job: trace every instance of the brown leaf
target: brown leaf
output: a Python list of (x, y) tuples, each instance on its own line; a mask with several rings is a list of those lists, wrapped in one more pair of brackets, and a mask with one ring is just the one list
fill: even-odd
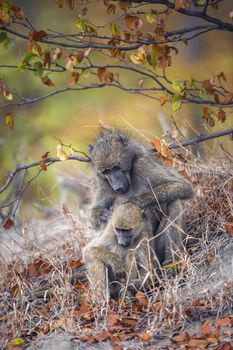
[(40, 31), (29, 32), (29, 39), (32, 41), (38, 41), (40, 40), (47, 35), (45, 31), (42, 30)]
[(150, 340), (151, 336), (150, 332), (148, 330), (147, 332), (141, 333), (138, 334), (139, 338), (141, 339), (139, 340), (146, 342)]
[(212, 328), (209, 327), (210, 321), (211, 320), (206, 320), (202, 326), (200, 328), (200, 334), (203, 336), (207, 336), (211, 334), (212, 332)]
[(79, 260), (73, 260), (69, 262), (68, 265), (70, 267), (75, 268), (76, 266), (76, 268), (81, 266), (84, 264)]
[(225, 342), (221, 348), (221, 350), (232, 350), (232, 347), (230, 343), (229, 342)]
[(103, 332), (102, 332), (94, 335), (94, 338), (100, 342), (104, 341), (111, 337), (111, 333), (107, 331)]
[(189, 348), (190, 347), (193, 347), (202, 348), (207, 346), (208, 345), (208, 341), (205, 339), (203, 339), (191, 338), (188, 343)]
[(3, 228), (7, 230), (11, 228), (14, 224), (14, 221), (10, 218), (6, 218), (2, 226), (3, 226)]
[(172, 338), (173, 341), (178, 342), (185, 342), (189, 341), (190, 338), (188, 333), (186, 332), (185, 332), (181, 334)]
[(72, 9), (74, 8), (74, 0), (66, 0), (66, 3), (69, 8)]
[(233, 93), (231, 92), (230, 92), (226, 94), (222, 102), (225, 106), (226, 105), (232, 102), (233, 98)]
[(101, 82), (103, 82), (105, 77), (106, 72), (106, 68), (98, 68), (97, 73), (98, 76)]
[(69, 83), (69, 85), (73, 85), (77, 84), (80, 76), (80, 74), (76, 72), (72, 72), (71, 75), (71, 79)]
[(85, 52), (83, 51), (79, 51), (81, 52), (77, 52), (76, 59), (77, 57), (77, 62), (80, 63), (82, 63), (80, 62), (84, 59), (85, 55)]
[(138, 301), (139, 305), (146, 307), (148, 306), (148, 301), (144, 293), (140, 291), (138, 291), (135, 296)]
[(215, 125), (215, 122), (213, 118), (211, 117), (209, 117), (207, 121), (209, 126), (212, 127), (216, 126)]
[(142, 26), (142, 22), (139, 18), (138, 16), (134, 16), (134, 15), (127, 14), (124, 18), (124, 22), (127, 27), (131, 30), (134, 30), (140, 28)]
[(222, 109), (220, 108), (217, 114), (218, 120), (222, 122), (223, 124), (225, 122), (226, 118), (226, 112)]
[(51, 152), (47, 151), (46, 153), (42, 155), (41, 159), (45, 159), (44, 160), (48, 158), (49, 157), (49, 153)]
[(41, 159), (39, 162), (39, 164), (42, 170), (47, 171), (47, 167), (44, 161), (44, 159)]
[(225, 230), (230, 234), (233, 235), (233, 216), (230, 216), (227, 218), (227, 222), (224, 226)]
[(43, 62), (43, 66), (45, 69), (46, 65), (48, 65), (49, 70), (50, 69), (51, 63), (51, 54), (49, 50), (46, 50), (44, 54)]
[(208, 111), (208, 107), (207, 106), (203, 106), (202, 109), (202, 113), (204, 117), (208, 120), (208, 119), (210, 116), (210, 112)]
[(215, 321), (215, 326), (218, 327), (224, 327), (231, 326), (231, 319), (228, 317), (224, 317), (226, 318), (222, 318)]
[(184, 37), (181, 38), (183, 39), (181, 39), (183, 43), (187, 46), (188, 46), (188, 38)]
[(17, 5), (11, 5), (11, 11), (12, 9), (14, 19), (22, 19), (26, 16), (25, 15), (22, 9)]
[(227, 80), (226, 77), (224, 73), (225, 72), (221, 72), (218, 76), (219, 80), (222, 79), (226, 84)]
[(211, 82), (208, 80), (204, 80), (206, 81), (203, 81), (201, 85), (204, 90), (208, 93), (210, 94), (214, 94), (215, 93), (215, 89)]
[(38, 271), (36, 265), (33, 263), (29, 263), (27, 266), (27, 268), (29, 272), (33, 277), (37, 277), (38, 275)]
[(106, 11), (108, 15), (109, 14), (111, 13), (114, 14), (116, 9), (116, 6), (112, 4), (110, 4), (107, 9)]
[(48, 75), (45, 75), (45, 76), (41, 78), (41, 79), (43, 83), (44, 84), (50, 87), (56, 85), (49, 79)]

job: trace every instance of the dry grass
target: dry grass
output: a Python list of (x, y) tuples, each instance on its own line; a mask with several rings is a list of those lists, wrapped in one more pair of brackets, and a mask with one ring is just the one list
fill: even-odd
[[(75, 268), (75, 262), (81, 259), (82, 249), (92, 233), (90, 229), (86, 224), (87, 218), (83, 211), (73, 214), (66, 211), (59, 221), (55, 220), (52, 224), (47, 221), (42, 227), (34, 222), (34, 235), (25, 236), (25, 230), (29, 232), (32, 228), (24, 228), (24, 236), (13, 263), (6, 260), (2, 263), (1, 270), (0, 297), (0, 330), (3, 349), (9, 341), (17, 337), (22, 337), (29, 342), (33, 339), (38, 339), (44, 334), (59, 330), (75, 331), (81, 337), (88, 336), (111, 328), (119, 330), (119, 334), (143, 334), (146, 330), (152, 335), (171, 336), (189, 327), (192, 322), (210, 318), (217, 318), (223, 315), (232, 314), (233, 308), (233, 259), (232, 255), (233, 243), (233, 236), (228, 222), (233, 213), (233, 174), (228, 164), (222, 164), (220, 168), (201, 166), (189, 161), (184, 171), (190, 176), (197, 189), (197, 198), (191, 203), (187, 204), (185, 212), (187, 225), (188, 252), (182, 254), (177, 269), (164, 270), (160, 287), (155, 288), (147, 300), (139, 297), (128, 306), (115, 301), (95, 303), (89, 292), (88, 284), (76, 281), (74, 284), (70, 279)], [(48, 285), (48, 281), (51, 287), (39, 297), (34, 295), (33, 292)], [(47, 231), (52, 226), (55, 233), (48, 238)], [(46, 241), (40, 238), (41, 233)], [(59, 243), (64, 240), (63, 246)]]

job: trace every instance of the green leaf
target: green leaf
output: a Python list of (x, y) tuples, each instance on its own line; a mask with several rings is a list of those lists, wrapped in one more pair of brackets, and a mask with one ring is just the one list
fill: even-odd
[(184, 89), (184, 85), (183, 81), (178, 78), (174, 78), (176, 79), (173, 79), (172, 84), (173, 89), (180, 92)]
[(204, 5), (205, 5), (206, 1), (207, 0), (196, 0), (196, 4), (201, 6)]
[(38, 58), (38, 55), (34, 53), (30, 52), (29, 52), (27, 53), (26, 53), (23, 59), (22, 63), (25, 64), (30, 64), (31, 61), (35, 58), (39, 59)]
[(151, 52), (151, 63), (154, 69), (156, 68), (157, 61), (156, 52), (154, 48)]
[(24, 345), (25, 345), (25, 340), (21, 338), (16, 338), (9, 344), (13, 347), (20, 347)]
[(33, 68), (37, 70), (34, 72), (34, 75), (39, 77), (41, 78), (43, 74), (43, 67), (42, 62), (38, 61), (33, 64)]
[(147, 13), (145, 16), (147, 22), (151, 24), (153, 24), (155, 20), (155, 15), (152, 13)]
[(205, 90), (204, 89), (200, 89), (199, 93), (199, 97), (203, 100), (207, 100), (207, 95)]
[(118, 29), (116, 23), (114, 23), (114, 22), (110, 24), (110, 27), (113, 35), (117, 35), (118, 33)]
[(14, 40), (7, 37), (3, 42), (4, 43), (2, 43), (5, 49), (9, 49), (7, 48), (14, 46), (15, 43)]
[(21, 73), (24, 71), (24, 67), (25, 69), (27, 65), (26, 65), (22, 63), (20, 63), (17, 68), (17, 70), (20, 74)]
[(75, 22), (75, 26), (82, 31), (85, 31), (86, 27), (85, 21), (83, 17), (79, 15), (76, 19)]
[(173, 95), (172, 100), (172, 110), (174, 111), (178, 111), (176, 110), (180, 109), (181, 105), (181, 96), (179, 95)]
[(3, 32), (1, 32), (0, 35), (0, 42), (4, 42), (7, 38), (7, 33)]
[(196, 89), (197, 87), (195, 82), (193, 78), (194, 77), (189, 77), (188, 80), (188, 84), (190, 88)]

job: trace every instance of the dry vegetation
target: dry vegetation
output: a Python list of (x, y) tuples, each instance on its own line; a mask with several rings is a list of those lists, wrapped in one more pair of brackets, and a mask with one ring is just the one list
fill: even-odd
[(5, 261), (1, 267), (0, 320), (1, 341), (4, 349), (14, 339), (20, 337), (28, 343), (35, 339), (39, 340), (43, 335), (53, 332), (75, 332), (74, 341), (81, 341), (87, 344), (87, 348), (91, 344), (110, 340), (113, 350), (128, 349), (132, 346), (126, 347), (127, 341), (134, 340), (133, 348), (164, 349), (218, 349), (227, 350), (232, 348), (233, 304), (233, 259), (232, 255), (233, 243), (233, 173), (229, 162), (223, 161), (208, 167), (189, 159), (189, 162), (177, 162), (176, 166), (190, 178), (196, 187), (197, 198), (185, 207), (188, 238), (188, 250), (173, 267), (163, 270), (160, 286), (154, 289), (147, 298), (141, 291), (137, 293), (135, 299), (128, 303), (122, 301), (96, 302), (90, 294), (88, 283), (77, 279), (80, 264), (82, 249), (92, 233), (87, 224), (87, 218), (81, 208), (75, 215), (64, 209), (61, 221), (46, 222), (43, 228), (33, 230), (39, 234), (40, 230), (45, 236), (50, 227), (62, 228), (60, 237), (65, 238), (63, 245), (59, 244), (61, 238), (56, 234), (47, 246), (36, 241), (36, 235), (24, 237), (25, 246), (24, 258), (15, 258), (14, 263)]

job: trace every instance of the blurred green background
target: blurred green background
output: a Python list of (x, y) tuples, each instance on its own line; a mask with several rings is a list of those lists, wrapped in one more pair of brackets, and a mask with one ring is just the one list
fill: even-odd
[[(185, 105), (176, 113), (172, 112), (170, 104), (161, 107), (157, 102), (142, 96), (129, 94), (113, 88), (106, 88), (81, 92), (65, 92), (35, 104), (19, 108), (0, 111), (0, 179), (1, 185), (9, 171), (15, 168), (17, 164), (38, 160), (46, 151), (50, 151), (51, 156), (56, 156), (56, 142), (54, 136), (82, 151), (86, 151), (88, 143), (94, 138), (100, 120), (108, 124), (130, 129), (130, 124), (141, 131), (150, 139), (154, 135), (162, 137), (163, 131), (158, 115), (162, 113), (173, 130), (171, 114), (182, 132), (188, 139), (199, 133), (211, 132), (232, 127), (232, 114), (229, 114), (224, 124), (216, 120), (215, 128), (211, 128), (204, 123), (201, 117), (201, 105)], [(229, 90), (233, 91), (232, 60), (232, 34), (218, 31), (205, 34), (190, 41), (188, 46), (178, 42), (179, 55), (173, 57), (173, 65), (167, 69), (167, 74), (170, 78), (179, 77), (186, 80), (190, 75), (199, 80), (209, 79), (213, 74), (225, 73)], [(89, 172), (87, 166), (75, 161), (68, 161), (55, 164), (49, 167), (47, 172), (42, 172), (26, 192), (24, 198), (24, 205), (21, 210), (21, 214), (29, 216), (32, 209), (31, 202), (35, 200), (43, 205), (50, 206), (62, 200), (58, 176), (65, 177), (69, 175), (77, 179), (77, 186), (82, 186), (78, 179), (81, 170), (85, 175)], [(75, 33), (79, 31), (74, 26), (75, 19), (84, 6), (77, 4), (72, 11), (66, 6), (60, 9), (53, 0), (35, 1), (17, 1), (37, 30), (45, 30), (52, 29), (65, 33)], [(56, 89), (68, 86), (70, 78), (70, 72), (49, 74), (55, 86), (51, 88), (44, 85), (28, 70), (20, 74), (14, 69), (0, 69), (0, 75), (11, 89), (16, 90), (19, 95), (31, 98), (44, 95)], [(17, 39), (15, 45), (7, 50), (0, 46), (0, 65), (7, 64), (18, 64), (22, 61), (26, 48), (26, 41)], [(113, 15), (106, 15), (106, 8), (100, 1), (89, 4), (86, 17), (94, 24), (100, 25), (112, 19)], [(205, 159), (219, 155), (219, 146), (220, 138), (198, 146), (198, 150)], [(219, 16), (230, 22), (229, 13), (231, 9), (231, 1), (225, 1), (218, 11), (210, 10), (210, 15)], [(171, 29), (196, 24), (191, 18), (177, 15), (172, 23)], [(11, 112), (14, 117), (15, 126), (12, 131), (5, 126), (5, 112)], [(124, 71), (124, 80), (131, 86), (138, 86), (139, 78)], [(227, 149), (232, 149), (232, 144), (228, 137), (221, 139)], [(99, 63), (105, 64), (109, 62), (108, 58), (97, 58)], [(0, 105), (4, 104), (8, 101), (0, 96)], [(101, 33), (110, 33), (108, 25)], [(94, 58), (96, 54), (92, 51), (89, 57)], [(144, 8), (150, 10), (153, 5)], [(31, 175), (36, 171), (30, 170)], [(82, 76), (82, 83), (86, 83)], [(46, 50), (46, 45), (41, 46)], [(4, 198), (4, 193), (0, 199)]]

